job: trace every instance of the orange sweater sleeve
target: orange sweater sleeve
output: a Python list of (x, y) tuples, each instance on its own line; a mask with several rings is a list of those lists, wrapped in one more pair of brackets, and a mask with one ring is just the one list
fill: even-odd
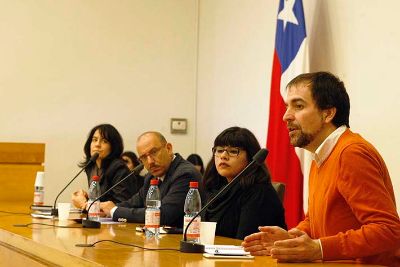
[(305, 216), (304, 220), (299, 223), (295, 228), (296, 228), (307, 233), (310, 237), (311, 236), (310, 231), (310, 224), (308, 214), (308, 212)]
[(395, 204), (393, 190), (387, 190), (388, 186), (392, 189), (388, 172), (383, 161), (378, 155), (375, 149), (365, 144), (353, 144), (344, 149), (340, 158), (340, 170), (337, 182), (337, 188), (351, 209), (354, 215), (361, 224), (361, 228), (348, 230), (334, 235), (321, 238), (324, 260), (329, 260), (349, 258), (357, 258), (389, 251), (400, 246), (400, 223)]

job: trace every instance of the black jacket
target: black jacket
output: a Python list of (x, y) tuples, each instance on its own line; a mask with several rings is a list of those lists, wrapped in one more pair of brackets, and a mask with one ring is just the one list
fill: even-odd
[[(100, 189), (101, 193), (103, 193), (116, 183), (129, 174), (129, 170), (126, 165), (122, 160), (118, 159), (114, 159), (110, 164), (107, 169), (103, 170), (103, 175), (100, 176)], [(100, 198), (100, 201), (112, 201), (116, 203), (127, 200), (135, 194), (139, 189), (136, 185), (135, 181), (136, 177), (132, 176), (117, 186), (104, 196)], [(91, 181), (90, 172), (91, 174), (91, 169), (87, 169), (86, 172), (88, 180), (89, 186)]]
[[(189, 189), (189, 185), (190, 181), (195, 181), (199, 182), (199, 190), (204, 202), (204, 196), (201, 181), (201, 175), (190, 162), (183, 159), (179, 154), (175, 154), (176, 156), (172, 162), (163, 180), (159, 186), (161, 197), (161, 213), (160, 224), (165, 225), (179, 227), (183, 227), (184, 208), (184, 204), (187, 193)], [(129, 222), (144, 223), (145, 219), (145, 200), (150, 184), (150, 180), (154, 177), (149, 173), (145, 178), (143, 187), (132, 198), (117, 205), (118, 206), (113, 215), (113, 220), (125, 219)]]
[[(279, 226), (286, 229), (284, 214), (284, 209), (276, 192), (271, 183), (267, 181), (251, 185), (245, 189), (241, 187), (238, 182), (218, 198), (215, 203), (210, 205), (207, 209), (204, 216), (205, 221), (213, 221), (217, 222), (216, 231), (216, 235), (234, 238), (241, 239), (250, 234), (258, 232), (258, 226)], [(215, 188), (209, 195), (214, 195), (221, 188)]]

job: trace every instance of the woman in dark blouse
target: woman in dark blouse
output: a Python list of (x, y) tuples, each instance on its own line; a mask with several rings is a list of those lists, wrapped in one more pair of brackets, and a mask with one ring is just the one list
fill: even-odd
[[(135, 167), (137, 167), (140, 163), (135, 153), (131, 151), (126, 151), (122, 153), (121, 158), (125, 163), (130, 171), (133, 171)], [(144, 177), (139, 174), (135, 174), (134, 177), (130, 177), (134, 180), (134, 183), (136, 187), (138, 190), (143, 186), (144, 182)]]
[[(233, 238), (242, 239), (246, 236), (253, 233), (258, 232), (258, 226), (272, 225), (276, 225), (286, 229), (284, 217), (284, 210), (276, 192), (271, 183), (270, 175), (265, 165), (255, 165), (249, 168), (235, 183), (231, 188), (217, 199), (206, 211), (204, 215), (205, 221), (213, 221), (217, 222), (216, 235), (224, 236)], [(256, 138), (248, 129), (237, 127), (232, 127), (225, 130), (217, 136), (214, 142), (213, 153), (213, 158), (208, 165), (204, 177), (204, 184), (208, 198), (209, 199), (219, 191), (222, 187), (228, 183), (251, 162), (253, 156), (260, 150), (260, 146)]]
[(203, 162), (201, 158), (198, 154), (190, 154), (187, 158), (186, 160), (193, 164), (198, 171), (203, 175), (204, 173), (204, 167)]
[[(82, 167), (86, 165), (94, 153), (99, 153), (99, 156), (94, 164), (89, 164), (85, 169), (89, 186), (93, 175), (100, 176), (100, 191), (103, 193), (124, 177), (128, 175), (130, 172), (126, 165), (121, 159), (121, 155), (123, 151), (123, 140), (116, 128), (109, 124), (101, 124), (94, 127), (90, 132), (84, 146), (85, 159), (81, 162), (79, 166)], [(100, 199), (102, 201), (113, 201), (115, 204), (128, 199), (138, 191), (138, 189), (132, 179), (128, 178)], [(72, 198), (72, 202), (75, 206), (83, 209), (86, 207), (88, 196), (86, 191), (81, 189), (73, 193)]]

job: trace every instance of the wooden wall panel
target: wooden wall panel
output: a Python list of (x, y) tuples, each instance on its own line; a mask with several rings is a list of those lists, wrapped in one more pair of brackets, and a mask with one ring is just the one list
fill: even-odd
[(35, 181), (37, 171), (43, 171), (44, 169), (43, 165), (21, 164), (0, 164), (0, 201), (5, 201), (9, 200), (14, 201), (33, 202), (34, 183)]
[(23, 143), (0, 143), (0, 201), (13, 201), (24, 202), (28, 205), (32, 204), (33, 200), (34, 184), (37, 171), (44, 171), (45, 144)]
[(42, 165), (44, 162), (45, 148), (45, 144), (37, 143), (4, 143), (0, 142), (0, 163), (33, 164), (38, 164)]

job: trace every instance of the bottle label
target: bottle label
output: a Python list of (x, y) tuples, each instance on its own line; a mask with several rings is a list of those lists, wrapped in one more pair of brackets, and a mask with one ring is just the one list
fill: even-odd
[(160, 210), (152, 210), (146, 209), (145, 216), (145, 227), (148, 228), (159, 228), (160, 226)]
[[(101, 202), (97, 201), (90, 207), (90, 210), (88, 212), (88, 216), (91, 217), (99, 217), (100, 215), (100, 203)], [(87, 203), (87, 207), (89, 207), (92, 202), (90, 199)]]
[(33, 204), (36, 205), (43, 205), (44, 203), (44, 191), (35, 191), (34, 193), (34, 197)]
[[(186, 239), (199, 239), (200, 237), (200, 229), (201, 217), (199, 216), (197, 217), (196, 217), (190, 225), (187, 231), (186, 237), (188, 238)], [(191, 216), (185, 216), (184, 219), (184, 226), (183, 231), (185, 231), (186, 227), (193, 217)]]

